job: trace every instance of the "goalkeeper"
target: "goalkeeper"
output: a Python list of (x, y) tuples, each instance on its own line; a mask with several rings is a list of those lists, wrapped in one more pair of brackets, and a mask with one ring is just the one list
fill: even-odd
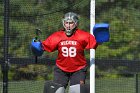
[(84, 50), (87, 49), (96, 49), (97, 45), (98, 45), (95, 39), (95, 37), (88, 32), (80, 29), (79, 30), (78, 25), (79, 19), (77, 14), (72, 12), (69, 12), (65, 14), (63, 19), (62, 20), (63, 26), (64, 28), (56, 32), (55, 32), (46, 39), (46, 40), (39, 42), (32, 41), (32, 50), (35, 55), (40, 56), (42, 55), (43, 51), (54, 52), (52, 51), (58, 50), (58, 56), (56, 60), (56, 65), (54, 69), (54, 80), (53, 82), (61, 85), (56, 91), (55, 93), (64, 93), (65, 90), (68, 84), (69, 81), (70, 83), (69, 93), (80, 93), (80, 85), (86, 84), (85, 83), (87, 68), (87, 64), (86, 59), (84, 55)]

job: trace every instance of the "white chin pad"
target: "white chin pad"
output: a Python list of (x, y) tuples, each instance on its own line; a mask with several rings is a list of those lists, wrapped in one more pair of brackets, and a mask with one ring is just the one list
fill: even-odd
[(65, 35), (69, 35), (68, 36), (72, 34), (72, 33), (73, 32), (69, 31), (64, 32), (67, 34)]
[(69, 93), (80, 93), (80, 84), (78, 84), (70, 86), (69, 91)]

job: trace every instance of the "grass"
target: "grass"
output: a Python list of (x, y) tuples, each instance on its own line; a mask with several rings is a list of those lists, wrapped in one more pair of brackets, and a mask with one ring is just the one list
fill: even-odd
[(96, 79), (96, 93), (136, 93), (135, 90), (136, 90), (135, 83), (135, 78), (122, 78), (110, 79), (106, 78), (108, 79)]
[[(44, 81), (22, 81), (18, 82), (16, 81), (12, 81), (14, 82), (9, 82), (8, 93), (43, 93)], [(0, 85), (1, 86), (1, 82)], [(1, 88), (0, 89), (1, 91)]]
[[(135, 84), (135, 78), (117, 78), (113, 79), (105, 78), (99, 78), (101, 79), (96, 79), (96, 93), (136, 93), (135, 90), (136, 92), (135, 87), (136, 89)], [(9, 82), (9, 84), (8, 93), (43, 93), (44, 82), (46, 81), (21, 81), (19, 82), (15, 81), (13, 82)], [(1, 89), (0, 93), (3, 93), (1, 92), (2, 90), (2, 83), (0, 83), (0, 91)]]

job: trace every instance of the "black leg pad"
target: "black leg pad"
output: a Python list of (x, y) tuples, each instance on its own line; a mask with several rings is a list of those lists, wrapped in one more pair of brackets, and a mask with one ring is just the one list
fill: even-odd
[(46, 81), (44, 87), (44, 92), (42, 93), (55, 93), (58, 88), (62, 87), (61, 84), (58, 84), (52, 81)]
[(83, 84), (81, 85), (80, 86), (80, 93), (90, 93), (90, 84)]

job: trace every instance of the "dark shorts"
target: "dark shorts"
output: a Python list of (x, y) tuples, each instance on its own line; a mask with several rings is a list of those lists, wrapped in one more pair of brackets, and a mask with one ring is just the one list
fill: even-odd
[(60, 69), (56, 66), (55, 65), (54, 72), (54, 82), (60, 84), (66, 88), (69, 82), (70, 82), (70, 86), (73, 85), (80, 84), (80, 82), (84, 82), (85, 83), (87, 68), (87, 67), (84, 68), (76, 72), (71, 72), (73, 73), (67, 72), (65, 72)]

